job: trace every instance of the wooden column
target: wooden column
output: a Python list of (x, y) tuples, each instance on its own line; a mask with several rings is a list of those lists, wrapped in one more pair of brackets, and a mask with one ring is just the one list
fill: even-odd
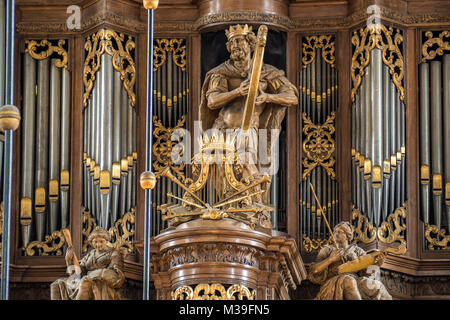
[[(299, 125), (298, 120), (299, 106), (288, 108), (287, 117), (287, 144), (287, 175), (286, 179), (287, 185), (287, 201), (286, 205), (287, 213), (287, 231), (289, 235), (294, 236), (298, 241), (299, 235), (299, 164), (299, 150), (301, 143), (301, 135), (299, 135), (298, 128)], [(299, 46), (298, 46), (296, 34), (292, 32), (287, 32), (287, 42), (286, 53), (287, 61), (286, 65), (287, 69), (287, 77), (293, 84), (297, 86), (297, 75), (299, 56)]]
[(406, 102), (405, 100), (406, 116), (405, 122), (406, 130), (406, 203), (407, 215), (406, 222), (407, 232), (408, 254), (412, 257), (419, 257), (421, 239), (417, 236), (422, 234), (423, 223), (420, 222), (419, 205), (420, 198), (419, 183), (419, 136), (420, 132), (419, 129), (418, 80), (417, 33), (415, 28), (408, 28), (405, 33), (405, 68), (406, 66), (405, 84)]
[(338, 85), (339, 103), (336, 114), (336, 143), (337, 157), (336, 173), (339, 191), (339, 202), (340, 220), (351, 221), (351, 128), (351, 105), (350, 94), (351, 90), (350, 83), (351, 79), (350, 70), (351, 65), (350, 34), (349, 30), (339, 30), (336, 38), (336, 54), (338, 73)]

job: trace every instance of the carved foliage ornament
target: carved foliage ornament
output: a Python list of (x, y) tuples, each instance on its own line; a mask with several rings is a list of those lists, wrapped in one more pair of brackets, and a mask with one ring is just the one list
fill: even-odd
[(361, 84), (364, 74), (364, 70), (370, 62), (370, 51), (376, 47), (382, 51), (382, 59), (385, 65), (389, 66), (389, 71), (392, 77), (392, 80), (400, 94), (400, 99), (404, 101), (404, 89), (402, 85), (404, 74), (404, 61), (400, 46), (403, 41), (403, 36), (398, 28), (395, 33), (392, 27), (388, 28), (380, 24), (373, 24), (353, 33), (352, 42), (354, 49), (354, 53), (352, 58), (351, 71), (353, 86), (351, 94), (352, 101), (354, 102), (356, 93)]
[(335, 41), (333, 40), (331, 35), (322, 35), (320, 36), (307, 36), (304, 41), (302, 46), (303, 50), (303, 55), (302, 59), (303, 67), (304, 68), (314, 60), (316, 56), (316, 49), (322, 49), (322, 58), (334, 68), (335, 66)]
[(307, 236), (303, 234), (303, 247), (307, 253), (312, 253), (310, 252), (316, 251), (322, 248), (326, 245), (332, 245), (334, 242), (331, 236), (327, 239), (311, 239)]
[(230, 286), (226, 291), (225, 287), (221, 284), (205, 284), (201, 283), (196, 285), (194, 289), (190, 286), (182, 286), (171, 292), (172, 300), (241, 300), (254, 300), (256, 294), (256, 290), (252, 290), (242, 285), (235, 284)]
[(450, 243), (450, 235), (446, 234), (446, 230), (444, 229), (439, 229), (437, 226), (433, 225), (426, 224), (425, 227), (425, 237), (428, 243), (428, 249), (431, 250), (439, 249), (446, 250), (450, 250), (449, 241)]
[(385, 222), (383, 222), (379, 228), (375, 227), (372, 223), (369, 222), (367, 217), (363, 215), (361, 211), (357, 209), (353, 206), (352, 211), (352, 222), (356, 222), (356, 226), (354, 230), (354, 243), (362, 242), (363, 243), (371, 243), (377, 239), (383, 243), (390, 244), (398, 242), (402, 245), (406, 245), (406, 241), (404, 236), (404, 232), (406, 229), (406, 224), (405, 226), (407, 212), (406, 211), (406, 204), (403, 204), (387, 217)]
[(38, 42), (34, 40), (26, 40), (25, 42), (26, 46), (25, 53), (29, 53), (31, 57), (37, 60), (43, 60), (55, 54), (56, 54), (62, 57), (55, 60), (55, 66), (59, 68), (67, 68), (68, 58), (68, 54), (64, 46), (66, 42), (65, 40), (59, 40), (57, 46), (53, 45), (51, 41), (47, 40), (42, 40)]
[[(62, 255), (62, 248), (65, 243), (65, 239), (63, 233), (60, 231), (55, 231), (50, 235), (46, 235), (44, 241), (34, 241), (28, 244), (28, 245), (24, 250), (28, 256), (34, 256), (36, 252), (39, 252), (39, 255), (46, 256), (52, 253), (55, 253), (55, 255)], [(40, 250), (38, 249), (42, 249), (42, 253)]]
[[(174, 172), (181, 181), (185, 181), (184, 170), (186, 165), (182, 162), (176, 164), (178, 159), (172, 159), (172, 153), (182, 158), (183, 154), (183, 150), (176, 150), (172, 152), (175, 146), (181, 146), (180, 141), (172, 141), (172, 136), (175, 131), (183, 129), (185, 124), (185, 116), (183, 115), (174, 128), (165, 128), (162, 124), (161, 120), (158, 120), (158, 116), (153, 116), (154, 127), (153, 136), (156, 140), (153, 144), (153, 154), (155, 158), (153, 165), (155, 175), (159, 178), (162, 172), (168, 167)], [(183, 135), (178, 135), (180, 140)]]
[[(422, 46), (422, 62), (425, 62), (427, 60), (431, 60), (435, 59), (436, 55), (442, 56), (444, 53), (444, 51), (450, 51), (450, 45), (449, 41), (444, 41), (444, 39), (450, 39), (450, 31), (444, 31), (440, 33), (438, 37), (433, 37), (433, 32), (428, 31), (424, 34), (427, 39)], [(437, 46), (437, 48), (433, 47)]]
[(86, 57), (84, 64), (83, 79), (85, 90), (83, 97), (83, 103), (86, 108), (96, 77), (96, 72), (100, 69), (101, 63), (101, 54), (106, 53), (112, 56), (113, 67), (116, 71), (120, 72), (123, 85), (128, 94), (132, 106), (135, 106), (136, 96), (133, 90), (136, 78), (136, 71), (135, 64), (131, 52), (135, 47), (135, 43), (130, 35), (125, 43), (125, 35), (122, 33), (118, 34), (112, 30), (100, 29), (98, 32), (88, 37), (85, 43)]
[(174, 64), (181, 68), (182, 72), (186, 70), (186, 47), (185, 43), (183, 39), (156, 39), (156, 45), (154, 45), (154, 72), (167, 61), (167, 53), (172, 51), (172, 59)]
[(302, 116), (304, 124), (303, 129), (303, 133), (307, 136), (303, 143), (303, 150), (305, 154), (305, 158), (303, 160), (304, 169), (303, 174), (303, 180), (305, 180), (315, 167), (319, 165), (323, 167), (331, 178), (335, 180), (335, 174), (333, 167), (335, 160), (332, 156), (335, 150), (335, 142), (331, 135), (335, 132), (334, 121), (336, 115), (334, 111), (328, 117), (324, 124), (318, 125), (313, 124), (310, 118), (304, 112)]
[[(135, 223), (135, 208), (132, 208), (130, 212), (126, 213), (122, 218), (117, 220), (113, 226), (108, 231), (111, 236), (111, 242), (107, 244), (110, 247), (119, 248), (126, 247), (128, 252), (131, 253), (134, 251), (133, 237), (135, 233), (134, 227)], [(88, 239), (90, 234), (95, 228), (97, 226), (95, 221), (89, 213), (90, 212), (83, 211), (83, 228), (82, 233), (84, 237), (82, 252), (87, 253), (89, 244)]]

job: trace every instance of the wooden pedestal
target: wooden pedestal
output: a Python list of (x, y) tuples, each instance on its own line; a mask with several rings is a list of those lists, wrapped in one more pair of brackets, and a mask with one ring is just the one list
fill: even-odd
[(306, 271), (294, 239), (286, 234), (275, 231), (269, 233), (253, 230), (243, 223), (227, 219), (215, 221), (199, 219), (182, 224), (175, 228), (169, 229), (163, 232), (152, 241), (152, 275), (157, 293), (157, 300), (172, 299), (176, 293), (178, 298), (184, 293), (183, 299), (211, 298), (228, 299), (233, 295), (237, 298), (239, 293), (248, 295), (252, 298), (262, 300), (290, 299), (290, 291), (295, 289), (306, 276)]

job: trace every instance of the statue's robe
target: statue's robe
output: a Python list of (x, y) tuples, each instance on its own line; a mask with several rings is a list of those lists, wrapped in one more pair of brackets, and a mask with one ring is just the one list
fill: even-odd
[[(259, 117), (254, 117), (249, 131), (253, 138), (253, 144), (244, 146), (249, 154), (245, 155), (248, 159), (253, 159), (253, 162), (246, 161), (243, 167), (243, 178), (249, 178), (256, 180), (265, 173), (271, 174), (273, 167), (271, 143), (277, 139), (281, 128), (281, 124), (285, 116), (286, 110), (286, 106), (269, 103), (265, 105)], [(240, 83), (249, 77), (248, 73), (243, 73), (233, 65), (232, 60), (228, 60), (218, 66), (207, 72), (201, 91), (201, 100), (199, 108), (199, 115), (203, 131), (213, 128), (217, 129), (223, 133), (228, 129), (232, 129), (239, 130), (240, 127), (229, 128), (225, 123), (223, 119), (223, 113), (226, 106), (219, 109), (210, 109), (208, 106), (208, 96), (213, 93), (223, 93), (228, 92), (238, 87)], [(289, 93), (294, 95), (298, 98), (298, 92), (294, 85), (286, 78), (284, 71), (278, 69), (268, 64), (263, 64), (260, 77), (260, 85), (265, 88), (264, 92), (271, 94)], [(222, 188), (227, 184), (225, 180), (225, 176), (221, 171), (215, 174), (220, 181), (216, 181), (215, 189), (221, 199), (234, 190), (229, 190)], [(265, 191), (262, 197), (260, 195), (253, 197), (254, 201), (268, 203), (270, 192), (268, 192), (270, 185), (270, 181), (262, 186), (255, 187), (251, 192), (255, 192), (261, 189)], [(260, 129), (267, 129), (267, 149), (258, 151), (258, 134)], [(230, 104), (242, 106), (242, 115), (244, 110), (246, 97), (245, 95), (234, 100)], [(261, 163), (259, 154), (265, 154), (267, 158), (265, 162)], [(271, 131), (271, 129), (277, 129), (277, 131)], [(241, 148), (237, 145), (237, 149)]]
[[(62, 278), (57, 280), (51, 284), (51, 300), (87, 300), (117, 300), (121, 299), (121, 295), (117, 289), (121, 287), (124, 281), (123, 268), (123, 254), (120, 249), (106, 247), (102, 253), (98, 253), (95, 249), (90, 250), (79, 262), (81, 269), (81, 278), (76, 284), (76, 286), (72, 285), (71, 278)], [(122, 272), (117, 272), (118, 269)]]
[[(342, 260), (331, 264), (323, 271), (316, 274), (310, 272), (308, 275), (309, 280), (313, 283), (321, 285), (320, 290), (316, 298), (318, 300), (345, 300), (345, 291), (352, 289), (347, 287), (348, 282), (344, 281), (348, 277), (355, 278), (357, 288), (363, 300), (390, 300), (392, 298), (381, 281), (365, 275), (366, 271), (364, 270), (357, 273), (350, 273), (338, 274), (338, 267), (345, 262), (354, 260), (361, 256), (365, 255), (366, 253), (363, 249), (354, 244), (350, 244), (345, 250), (344, 255)], [(315, 264), (328, 258), (331, 254), (337, 250), (335, 246), (326, 245), (318, 253)]]

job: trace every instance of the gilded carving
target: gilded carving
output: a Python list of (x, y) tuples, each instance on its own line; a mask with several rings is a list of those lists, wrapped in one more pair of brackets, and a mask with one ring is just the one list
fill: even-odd
[(450, 246), (448, 245), (450, 241), (450, 235), (446, 234), (446, 230), (444, 229), (440, 229), (435, 225), (425, 224), (425, 239), (427, 240), (428, 244), (428, 249), (431, 250), (439, 249), (444, 250), (450, 250)]
[(59, 68), (67, 68), (68, 58), (68, 54), (64, 47), (66, 40), (59, 40), (57, 46), (53, 45), (49, 40), (42, 40), (38, 43), (37, 41), (33, 40), (25, 40), (26, 47), (25, 52), (30, 54), (34, 59), (41, 60), (45, 59), (51, 56), (55, 53), (62, 57), (59, 59), (55, 59), (55, 66)]
[(316, 49), (322, 49), (322, 58), (334, 68), (335, 66), (335, 41), (333, 40), (331, 35), (323, 35), (319, 36), (307, 36), (305, 41), (302, 45), (303, 55), (302, 59), (303, 67), (304, 68), (314, 60), (316, 56)]
[[(114, 224), (108, 231), (111, 237), (111, 241), (108, 245), (109, 247), (118, 248), (127, 248), (128, 253), (132, 253), (134, 250), (134, 242), (133, 237), (135, 233), (134, 224), (135, 226), (135, 208), (131, 208), (131, 212), (126, 213), (122, 218), (117, 220)], [(83, 227), (82, 232), (84, 241), (83, 242), (82, 252), (85, 253), (87, 252), (89, 244), (89, 238), (90, 234), (94, 231), (97, 226), (95, 219), (91, 216), (89, 212), (83, 211)]]
[(305, 235), (303, 235), (303, 247), (305, 251), (305, 252), (310, 253), (314, 251), (316, 251), (322, 248), (326, 245), (330, 245), (333, 244), (333, 240), (331, 236), (327, 239), (312, 239)]
[[(436, 58), (436, 55), (442, 56), (444, 53), (444, 51), (450, 51), (450, 45), (449, 41), (445, 41), (444, 39), (450, 39), (450, 31), (444, 31), (440, 33), (438, 37), (433, 37), (433, 32), (428, 31), (424, 34), (427, 39), (422, 46), (422, 63), (428, 60), (432, 60)], [(437, 48), (433, 49), (434, 46), (437, 46)]]
[(316, 166), (322, 166), (331, 178), (335, 180), (335, 173), (333, 167), (335, 160), (332, 156), (335, 150), (335, 142), (331, 135), (335, 132), (334, 121), (336, 115), (333, 111), (328, 117), (324, 124), (319, 125), (313, 124), (310, 118), (304, 112), (302, 116), (304, 124), (303, 127), (303, 132), (306, 136), (303, 143), (303, 150), (305, 154), (303, 161), (304, 170), (303, 173), (303, 180), (306, 180), (307, 177)]
[(171, 292), (172, 300), (254, 300), (256, 294), (256, 290), (251, 290), (245, 286), (236, 284), (232, 285), (226, 290), (224, 286), (218, 283), (210, 284), (200, 283), (202, 284), (197, 284), (194, 289), (190, 286), (182, 286)]
[(50, 235), (46, 235), (44, 241), (34, 241), (28, 244), (28, 245), (24, 250), (28, 256), (34, 256), (38, 251), (38, 255), (47, 256), (52, 253), (55, 253), (56, 256), (62, 255), (62, 248), (65, 242), (65, 238), (61, 231), (55, 231)]
[(367, 217), (363, 215), (361, 211), (356, 209), (353, 205), (352, 212), (352, 222), (356, 221), (356, 226), (354, 231), (354, 235), (353, 242), (356, 243), (360, 242), (365, 243), (370, 243), (376, 240), (377, 234), (376, 227), (374, 227), (372, 223), (369, 222)]
[(126, 247), (129, 253), (132, 253), (134, 250), (134, 245), (132, 240), (135, 233), (134, 227), (135, 223), (135, 210), (133, 207), (130, 212), (126, 213), (122, 218), (116, 221), (114, 225), (109, 231), (112, 236), (111, 245), (115, 248), (119, 248)]
[(400, 99), (404, 101), (404, 90), (402, 82), (404, 77), (404, 61), (401, 49), (401, 45), (403, 41), (403, 36), (398, 28), (394, 35), (394, 29), (380, 24), (376, 24), (354, 32), (351, 40), (354, 47), (354, 51), (352, 59), (351, 70), (351, 74), (353, 85), (351, 95), (352, 100), (354, 103), (356, 93), (361, 84), (364, 73), (364, 69), (370, 64), (370, 52), (376, 47), (382, 51), (382, 59), (385, 65), (389, 66), (389, 71), (392, 77), (392, 80), (400, 94)]
[(404, 203), (403, 206), (398, 208), (391, 214), (387, 217), (386, 221), (382, 223), (380, 227), (377, 230), (377, 234), (378, 238), (381, 242), (389, 244), (393, 243), (397, 241), (401, 244), (406, 245), (406, 240), (402, 234), (406, 229), (406, 225), (402, 222), (406, 221), (406, 209)]
[(166, 62), (167, 58), (167, 53), (171, 51), (172, 53), (172, 59), (174, 64), (181, 68), (182, 72), (186, 70), (186, 47), (185, 43), (183, 39), (156, 39), (156, 45), (154, 45), (154, 71), (155, 71)]
[(101, 54), (106, 53), (112, 56), (113, 66), (116, 71), (120, 72), (123, 85), (131, 101), (131, 105), (135, 107), (136, 97), (134, 90), (134, 86), (136, 78), (136, 71), (135, 64), (131, 52), (135, 47), (135, 43), (130, 35), (125, 42), (125, 35), (122, 33), (119, 34), (114, 31), (106, 29), (102, 29), (88, 37), (85, 43), (86, 57), (84, 64), (83, 79), (85, 90), (83, 97), (83, 103), (86, 108), (96, 78), (95, 74), (99, 70), (101, 63)]
[(94, 230), (97, 225), (96, 222), (89, 212), (85, 211), (83, 207), (83, 226), (82, 233), (83, 237), (85, 240), (83, 243), (82, 252), (86, 254), (88, 247), (89, 243), (87, 240), (92, 231)]
[(352, 222), (356, 222), (354, 241), (354, 243), (361, 242), (366, 243), (370, 243), (378, 239), (381, 243), (391, 244), (398, 241), (402, 245), (406, 245), (406, 241), (402, 233), (407, 229), (405, 223), (407, 214), (405, 204), (403, 206), (398, 208), (392, 213), (386, 219), (378, 228), (368, 221), (368, 218), (362, 214), (362, 212), (353, 206), (352, 211)]
[[(154, 125), (153, 136), (156, 140), (153, 144), (152, 150), (155, 158), (153, 165), (155, 175), (160, 178), (162, 172), (168, 167), (175, 172), (176, 176), (182, 181), (186, 179), (184, 174), (185, 164), (181, 162), (175, 165), (172, 155), (173, 148), (180, 142), (171, 140), (173, 133), (177, 130), (183, 129), (185, 125), (185, 117), (184, 115), (178, 120), (177, 125), (173, 128), (165, 128), (162, 124), (161, 120), (158, 120), (158, 116), (154, 115), (153, 118)], [(173, 152), (182, 158), (183, 152)], [(181, 139), (182, 135), (178, 138)]]

